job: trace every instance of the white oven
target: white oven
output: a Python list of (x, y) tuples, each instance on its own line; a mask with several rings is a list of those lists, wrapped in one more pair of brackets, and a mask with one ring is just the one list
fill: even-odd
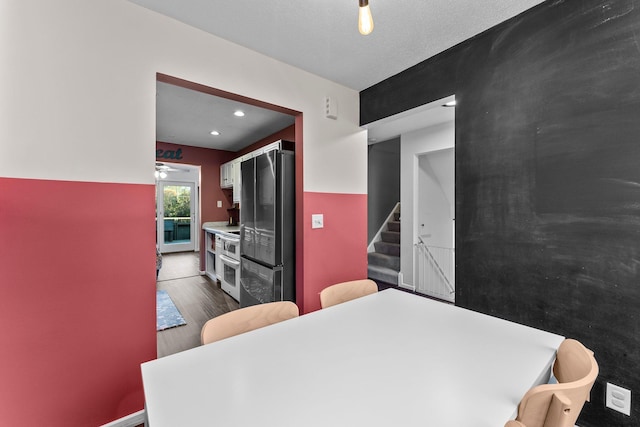
[(240, 239), (239, 235), (223, 233), (218, 234), (220, 239), (221, 249), (221, 253), (232, 259), (236, 260), (240, 260)]
[(240, 252), (239, 236), (235, 235), (220, 234), (221, 249), (219, 257), (221, 268), (220, 274), (221, 288), (235, 299), (239, 301), (240, 277)]

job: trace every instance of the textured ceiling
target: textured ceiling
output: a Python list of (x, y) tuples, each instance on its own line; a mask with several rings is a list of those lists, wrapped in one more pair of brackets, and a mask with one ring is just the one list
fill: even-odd
[(360, 35), (357, 30), (358, 0), (129, 0), (135, 3), (261, 53), (359, 91), (416, 64), (538, 4), (540, 0), (369, 0), (375, 26), (373, 33), (367, 36)]
[[(358, 1), (352, 0), (128, 0), (134, 3), (230, 41), (358, 91), (365, 89), (498, 24), (542, 2), (537, 0), (369, 0), (375, 26), (372, 35), (362, 37), (357, 30)], [(232, 101), (158, 83), (157, 140), (235, 151), (293, 123), (292, 117), (257, 109), (240, 121), (225, 112), (235, 107)], [(413, 110), (368, 126), (370, 140), (382, 141), (433, 123), (453, 119), (453, 109), (442, 109), (438, 103)], [(214, 138), (208, 133), (214, 128), (219, 128), (222, 137)]]

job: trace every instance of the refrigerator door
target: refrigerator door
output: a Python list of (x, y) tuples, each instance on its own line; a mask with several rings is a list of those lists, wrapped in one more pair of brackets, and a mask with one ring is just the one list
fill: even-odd
[(240, 287), (240, 307), (244, 307), (259, 304), (283, 300), (282, 289), (282, 272), (280, 267), (269, 268), (245, 258), (241, 258)]
[(240, 231), (242, 266), (241, 264), (240, 306), (247, 306), (267, 302), (286, 300), (295, 301), (295, 154), (289, 151), (271, 151), (244, 162), (241, 166), (242, 178), (241, 226)]
[(277, 176), (278, 171), (276, 167), (277, 157), (277, 151), (270, 151), (254, 158), (255, 162), (255, 182), (254, 199), (255, 225), (255, 252), (252, 258), (264, 264), (272, 266), (279, 265), (282, 263), (279, 247), (281, 243), (281, 239), (277, 238), (276, 232), (279, 231), (276, 222), (278, 196), (277, 185), (279, 176)]
[(245, 256), (251, 258), (255, 258), (255, 210), (254, 206), (255, 184), (255, 160), (254, 158), (241, 162), (242, 186), (241, 194), (240, 225), (240, 252), (241, 256)]

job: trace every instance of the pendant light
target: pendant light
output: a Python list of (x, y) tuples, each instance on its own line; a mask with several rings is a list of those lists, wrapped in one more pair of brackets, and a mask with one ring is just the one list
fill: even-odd
[(373, 30), (374, 26), (373, 20), (369, 6), (368, 0), (359, 0), (359, 16), (358, 27), (359, 31), (362, 35), (366, 35), (370, 34)]

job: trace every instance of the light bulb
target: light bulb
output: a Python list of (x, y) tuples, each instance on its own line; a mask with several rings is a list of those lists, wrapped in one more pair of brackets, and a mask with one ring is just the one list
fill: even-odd
[(161, 179), (165, 179), (167, 177), (167, 173), (163, 171), (160, 172), (160, 177)]
[(157, 169), (154, 174), (156, 179), (158, 179), (160, 175), (159, 171)]
[(368, 4), (368, 0), (359, 0), (359, 16), (358, 27), (359, 31), (362, 35), (366, 35), (370, 34), (373, 30), (374, 26), (373, 20), (370, 9)]

